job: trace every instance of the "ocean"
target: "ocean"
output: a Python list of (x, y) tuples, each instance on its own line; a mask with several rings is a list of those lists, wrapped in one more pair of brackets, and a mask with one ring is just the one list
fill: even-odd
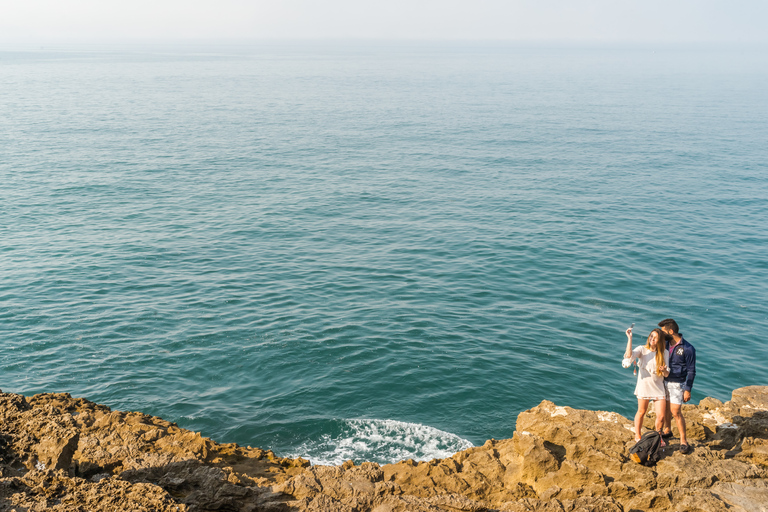
[(304, 42), (234, 44), (74, 45), (0, 48), (0, 388), (9, 393), (67, 392), (121, 410), (140, 410), (216, 439), (273, 450), (280, 456), (303, 456), (318, 464), (444, 457), (490, 438), (511, 437), (517, 414), (545, 400), (572, 407), (615, 411), (631, 418), (636, 408), (633, 371), (621, 367), (626, 328), (633, 322), (640, 343), (661, 318), (674, 317), (698, 353), (693, 402), (709, 395), (726, 401), (737, 386), (766, 385), (768, 246), (768, 53), (765, 48), (529, 45), (500, 43)]

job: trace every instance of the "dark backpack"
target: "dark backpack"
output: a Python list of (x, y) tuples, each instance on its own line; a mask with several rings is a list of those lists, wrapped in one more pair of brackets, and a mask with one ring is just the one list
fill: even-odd
[(659, 459), (662, 443), (662, 439), (659, 432), (654, 430), (644, 434), (641, 438), (629, 451), (631, 459), (640, 464), (648, 466), (653, 466)]

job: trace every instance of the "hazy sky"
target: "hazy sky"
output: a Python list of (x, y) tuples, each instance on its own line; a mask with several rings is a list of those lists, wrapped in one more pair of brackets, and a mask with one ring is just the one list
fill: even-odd
[(522, 41), (669, 42), (768, 42), (768, 0), (270, 0), (0, 0), (0, 41), (43, 42), (61, 40), (92, 40), (293, 38), (458, 39), (494, 39)]

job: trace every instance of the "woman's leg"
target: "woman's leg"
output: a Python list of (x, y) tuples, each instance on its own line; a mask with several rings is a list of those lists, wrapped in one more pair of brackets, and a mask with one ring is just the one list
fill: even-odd
[[(664, 432), (672, 432), (671, 425), (672, 418), (673, 416), (671, 411), (670, 402), (668, 398), (669, 396), (667, 393), (667, 398), (665, 401), (666, 405), (664, 423)], [(666, 382), (665, 387), (666, 389)]]
[(665, 399), (657, 399), (655, 402), (655, 413), (656, 411), (655, 429), (661, 433), (665, 424), (667, 404)]
[(638, 409), (636, 414), (634, 423), (635, 425), (635, 440), (639, 440), (641, 437), (643, 420), (648, 408), (649, 404), (649, 400), (647, 399), (638, 398)]

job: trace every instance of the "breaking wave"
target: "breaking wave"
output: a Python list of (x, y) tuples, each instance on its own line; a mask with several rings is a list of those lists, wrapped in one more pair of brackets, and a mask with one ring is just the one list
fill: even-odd
[(473, 446), (471, 442), (454, 434), (424, 425), (391, 420), (365, 419), (340, 420), (335, 426), (334, 432), (323, 433), (318, 439), (307, 441), (287, 456), (308, 458), (314, 465), (338, 465), (350, 459), (356, 462), (369, 461), (381, 463), (393, 463), (404, 459), (425, 460), (449, 457), (455, 453)]

